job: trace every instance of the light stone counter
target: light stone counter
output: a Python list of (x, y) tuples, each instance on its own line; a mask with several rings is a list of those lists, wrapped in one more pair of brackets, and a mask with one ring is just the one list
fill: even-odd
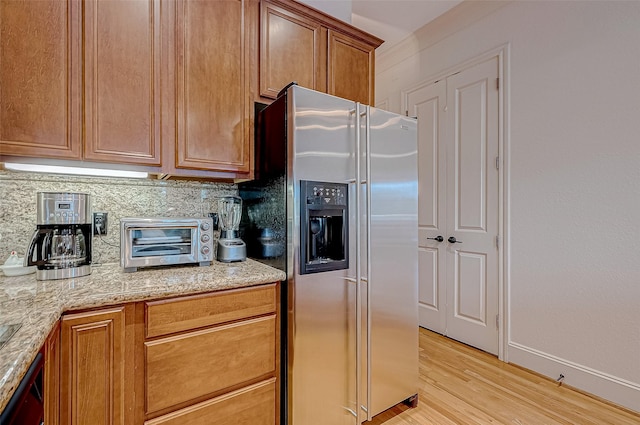
[(94, 267), (91, 275), (78, 278), (49, 281), (36, 281), (35, 274), (15, 277), (0, 277), (0, 325), (21, 324), (21, 328), (0, 351), (0, 412), (4, 409), (18, 384), (63, 312), (161, 298), (244, 287), (279, 281), (286, 277), (284, 272), (249, 259), (245, 262), (228, 264), (216, 262), (208, 267), (179, 267), (147, 269), (132, 273), (124, 273), (118, 264), (106, 264)]

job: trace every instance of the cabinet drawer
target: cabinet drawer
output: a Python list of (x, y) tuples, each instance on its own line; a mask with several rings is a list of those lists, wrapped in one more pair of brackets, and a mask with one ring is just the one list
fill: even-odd
[(155, 301), (146, 303), (146, 337), (149, 338), (193, 329), (250, 317), (275, 312), (276, 308), (276, 284), (268, 285), (221, 292), (217, 294), (198, 295), (168, 300)]
[(276, 315), (271, 315), (145, 343), (146, 368), (146, 412), (151, 413), (267, 375), (275, 373), (276, 363), (275, 355), (276, 345)]
[(276, 421), (275, 403), (276, 385), (276, 380), (274, 378), (242, 389), (171, 413), (146, 422), (145, 425), (207, 425), (215, 423), (217, 425), (275, 425)]

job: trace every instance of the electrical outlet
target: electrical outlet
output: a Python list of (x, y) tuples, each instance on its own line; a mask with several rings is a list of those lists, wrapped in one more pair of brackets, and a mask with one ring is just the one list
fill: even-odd
[(108, 216), (108, 212), (93, 212), (93, 235), (107, 235)]

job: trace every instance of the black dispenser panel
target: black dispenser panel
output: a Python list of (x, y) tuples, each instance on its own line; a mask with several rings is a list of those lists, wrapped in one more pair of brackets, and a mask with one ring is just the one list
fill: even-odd
[(300, 185), (301, 215), (300, 268), (300, 274), (305, 274), (335, 270), (345, 269), (349, 268), (348, 255), (348, 184), (301, 180)]

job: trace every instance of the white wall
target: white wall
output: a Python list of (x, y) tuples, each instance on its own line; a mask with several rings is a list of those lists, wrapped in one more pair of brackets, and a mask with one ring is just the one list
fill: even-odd
[(301, 3), (304, 3), (312, 7), (348, 23), (351, 23), (352, 17), (352, 0), (300, 0)]
[(401, 112), (401, 92), (455, 65), (509, 42), (509, 127), (507, 141), (509, 241), (507, 286), (509, 307), (507, 360), (555, 378), (563, 372), (566, 383), (640, 411), (640, 2), (595, 1), (591, 2), (520, 1), (511, 3), (466, 2), (415, 33), (398, 48), (378, 57), (376, 91), (378, 102), (387, 102), (389, 109)]

